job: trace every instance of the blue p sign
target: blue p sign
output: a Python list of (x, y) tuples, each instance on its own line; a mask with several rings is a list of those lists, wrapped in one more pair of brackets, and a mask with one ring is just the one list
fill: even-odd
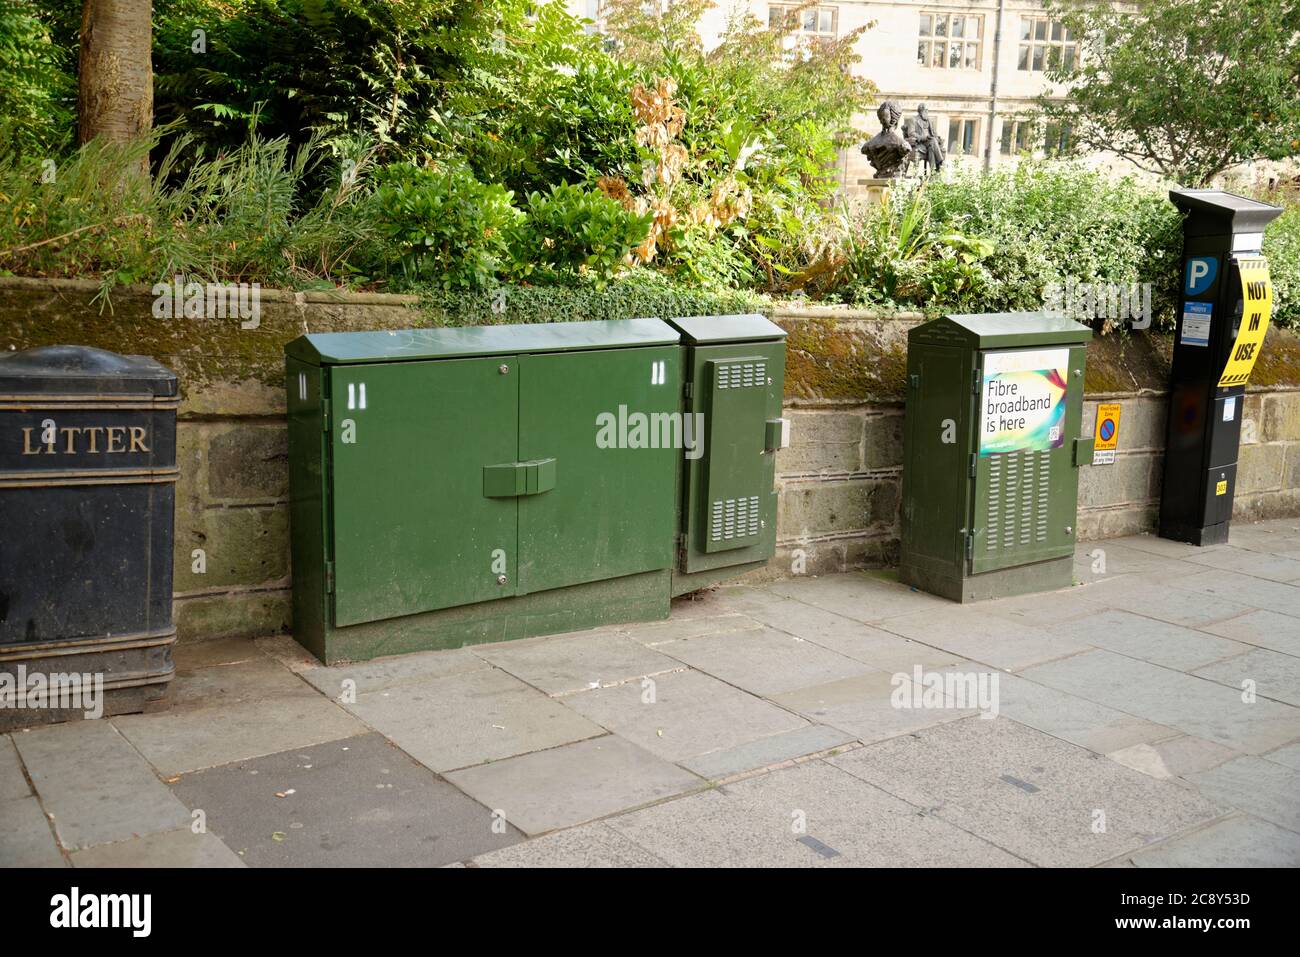
[(1217, 271), (1217, 257), (1198, 257), (1188, 259), (1187, 263), (1184, 294), (1189, 296), (1202, 294), (1213, 284)]

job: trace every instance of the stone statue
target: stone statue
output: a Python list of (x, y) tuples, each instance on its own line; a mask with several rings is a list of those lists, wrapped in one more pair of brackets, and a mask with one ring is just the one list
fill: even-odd
[(882, 179), (894, 178), (900, 176), (908, 159), (912, 152), (912, 148), (897, 129), (902, 113), (898, 104), (892, 101), (885, 101), (879, 108), (877, 114), (883, 130), (861, 147), (861, 151), (868, 159), (875, 170), (876, 177)]
[(914, 161), (920, 161), (924, 163), (927, 173), (937, 173), (942, 167), (945, 157), (942, 139), (931, 123), (926, 105), (921, 104), (915, 117), (908, 120), (904, 128), (904, 135), (912, 151), (907, 162), (908, 167)]

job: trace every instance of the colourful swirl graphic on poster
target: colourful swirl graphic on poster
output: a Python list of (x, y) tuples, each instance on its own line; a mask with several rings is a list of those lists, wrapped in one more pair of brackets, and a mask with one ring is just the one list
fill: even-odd
[(1063, 445), (1069, 355), (1068, 348), (988, 353), (984, 361), (980, 424), (980, 456), (987, 456), (1013, 452), (1050, 450)]

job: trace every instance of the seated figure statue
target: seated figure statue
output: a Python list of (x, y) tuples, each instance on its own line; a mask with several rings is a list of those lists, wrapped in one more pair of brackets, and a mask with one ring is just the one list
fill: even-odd
[(942, 167), (945, 157), (942, 139), (934, 128), (928, 114), (928, 110), (925, 104), (920, 104), (916, 116), (908, 120), (904, 128), (904, 136), (911, 149), (906, 165), (910, 166), (913, 161), (923, 161), (927, 173), (936, 173)]
[(898, 104), (892, 101), (885, 101), (878, 109), (877, 114), (883, 129), (861, 147), (861, 152), (866, 156), (873, 167), (877, 178), (895, 178), (902, 174), (903, 168), (913, 149), (897, 129), (901, 114), (901, 109)]

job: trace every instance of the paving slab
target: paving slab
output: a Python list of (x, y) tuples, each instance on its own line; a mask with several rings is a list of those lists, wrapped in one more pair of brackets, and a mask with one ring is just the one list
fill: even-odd
[(727, 749), (712, 752), (680, 762), (684, 767), (709, 780), (719, 780), (757, 769), (768, 768), (805, 756), (833, 750), (856, 742), (854, 734), (827, 726), (812, 724), (793, 730), (763, 738)]
[(1300, 771), (1300, 740), (1294, 743), (1266, 753), (1261, 757), (1274, 762)]
[(790, 599), (753, 613), (754, 617), (769, 627), (806, 640), (877, 669), (891, 671), (910, 671), (918, 663), (924, 668), (937, 668), (955, 663), (961, 656), (893, 634), (882, 629), (815, 606)]
[(1183, 559), (1217, 549), (1226, 549), (1230, 545), (1222, 544), (1199, 546), (1160, 537), (1153, 534), (1145, 533), (1106, 540), (1106, 544), (1123, 546), (1166, 558)]
[(1258, 695), (1300, 707), (1300, 658), (1266, 649), (1255, 649), (1248, 652), (1197, 670), (1194, 674), (1241, 690), (1245, 681), (1253, 681)]
[(300, 671), (301, 678), (330, 698), (338, 699), (349, 693), (354, 695), (389, 688), (407, 681), (460, 674), (490, 667), (483, 659), (463, 648), (378, 658), (368, 662), (333, 666), (318, 666)]
[(1129, 657), (1138, 658), (1176, 670), (1189, 671), (1249, 650), (1247, 645), (1164, 621), (1120, 610), (1099, 610), (1093, 604), (1094, 614), (1089, 617), (1060, 623), (1051, 627), (1052, 633), (1083, 643), (1089, 643)]
[(211, 833), (194, 833), (189, 827), (145, 836), (125, 841), (102, 845), (75, 852), (71, 856), (74, 866), (81, 868), (167, 868), (190, 867), (219, 868), (246, 868), (243, 860)]
[(0, 735), (0, 801), (30, 796), (32, 792), (28, 784), (17, 752), (9, 735)]
[(914, 700), (910, 690), (914, 684), (910, 677), (896, 680), (895, 675), (882, 672), (866, 674), (773, 696), (774, 702), (815, 722), (831, 726), (852, 734), (857, 741), (875, 742), (974, 714), (974, 710), (951, 707), (937, 708), (895, 707), (895, 689), (908, 701)]
[(468, 797), (375, 733), (292, 750), (183, 776), (172, 788), (189, 807), (205, 811), (207, 828), (252, 867), (355, 867), (438, 866), (502, 847), (523, 838), (515, 828), (493, 819), (492, 811)]
[(1240, 690), (1104, 650), (1098, 650), (1028, 669), (1022, 675), (1031, 680), (1225, 746), (1249, 755), (1271, 750), (1300, 737), (1300, 709), (1261, 698), (1249, 704), (1243, 702)]
[(629, 741), (610, 735), (450, 773), (447, 778), (472, 797), (491, 808), (502, 811), (506, 820), (527, 834), (536, 835), (560, 828), (580, 824), (703, 787), (702, 779), (659, 758)]
[(16, 868), (39, 868), (66, 867), (67, 863), (60, 851), (39, 800), (34, 796), (0, 798), (0, 866)]
[(74, 722), (37, 728), (15, 736), (14, 741), (46, 810), (50, 812), (61, 844), (71, 850), (190, 825), (190, 811), (168, 790), (151, 767), (108, 720)]
[(1234, 807), (1293, 831), (1300, 831), (1300, 771), (1253, 756), (1243, 756), (1206, 771), (1189, 775), (1187, 779), (1201, 793), (1211, 800)]
[(1206, 596), (1243, 603), (1256, 609), (1268, 610), (1295, 617), (1300, 618), (1300, 585), (1270, 581), (1230, 571), (1210, 570), (1191, 577), (1174, 579), (1169, 582), (1175, 589), (1202, 597)]
[(1083, 698), (1054, 689), (1019, 676), (1003, 674), (998, 682), (999, 714), (1025, 725), (1098, 753), (1106, 753), (1141, 743), (1159, 740), (1178, 734), (1175, 730)]
[(1076, 619), (1096, 616), (1096, 606), (1077, 596), (1072, 588), (981, 602), (977, 606), (980, 612), (997, 616), (1028, 627), (1037, 628)]
[(196, 641), (182, 641), (175, 645), (173, 651), (173, 662), (178, 674), (214, 666), (252, 660), (261, 660), (265, 657), (253, 639), (245, 637)]
[(319, 667), (323, 664), (289, 635), (275, 635), (255, 638), (255, 645), (266, 656), (276, 661), (289, 670), (296, 673)]
[(768, 696), (837, 679), (866, 673), (872, 670), (864, 664), (783, 632), (764, 627), (749, 630), (709, 634), (658, 645), (656, 649), (692, 667), (752, 693)]
[(1052, 633), (1045, 628), (1022, 625), (968, 606), (950, 605), (939, 609), (887, 620), (880, 625), (884, 630), (945, 650), (962, 658), (980, 662), (999, 669), (1015, 671), (1029, 666), (1075, 654), (1090, 647), (1087, 643)]
[(1212, 868), (1245, 867), (1300, 868), (1300, 835), (1247, 815), (1237, 815), (1131, 855), (1127, 860), (1139, 867), (1162, 868)]
[(1277, 582), (1291, 583), (1300, 580), (1300, 560), (1293, 559), (1245, 548), (1229, 547), (1187, 557), (1188, 562)]
[(1202, 626), (1201, 631), (1233, 639), (1243, 643), (1265, 648), (1300, 657), (1300, 618), (1269, 611), (1258, 610), (1229, 619)]
[(1166, 779), (1182, 777), (1215, 767), (1227, 761), (1240, 756), (1237, 752), (1218, 744), (1188, 735), (1180, 735), (1160, 741), (1144, 742), (1109, 752), (1107, 756), (1118, 763), (1159, 779)]
[(1255, 550), (1274, 552), (1300, 546), (1300, 529), (1293, 518), (1280, 520), (1252, 523), (1235, 523), (1230, 527), (1228, 545)]
[(666, 866), (664, 862), (603, 822), (594, 822), (531, 839), (475, 858), (472, 863), (478, 867), (572, 868), (661, 868)]
[(986, 720), (975, 718), (944, 725), (833, 757), (828, 762), (1001, 847), (1041, 866), (1092, 866), (1214, 818), (1224, 812), (1220, 807), (1176, 784), (1154, 780), (1093, 753), (1007, 719)]
[(626, 634), (631, 638), (651, 647), (675, 640), (719, 632), (752, 629), (759, 624), (754, 618), (738, 614), (726, 614), (713, 616), (673, 618), (667, 621), (636, 624), (626, 626)]
[(604, 734), (605, 730), (554, 699), (499, 669), (489, 668), (449, 676), (410, 681), (388, 688), (362, 694), (348, 708), (374, 729), (384, 734), (423, 765), (440, 772), (536, 751)]
[(592, 688), (615, 685), (648, 675), (659, 675), (682, 668), (679, 662), (621, 634), (600, 631), (568, 635), (526, 646), (497, 645), (487, 651), (476, 649), (478, 656), (527, 683), (552, 696), (571, 694)]
[(1116, 538), (1083, 543), (1076, 547), (1073, 576), (1076, 583), (1087, 584), (1123, 576), (1138, 576), (1150, 582), (1159, 582), (1172, 576), (1196, 574), (1196, 566), (1180, 559), (1163, 556), (1122, 544)]
[[(1094, 603), (1103, 609), (1118, 609), (1180, 625), (1196, 628), (1242, 614), (1250, 610), (1249, 605), (1208, 594), (1180, 588), (1178, 584), (1196, 577), (1199, 572), (1188, 576), (1174, 576), (1166, 582), (1155, 583), (1138, 576), (1125, 576), (1100, 582), (1080, 588), (1077, 593), (1081, 598)], [(1201, 566), (1190, 566), (1193, 570)], [(1175, 587), (1163, 587), (1167, 584)]]
[(859, 621), (871, 622), (949, 605), (946, 600), (894, 581), (886, 581), (865, 572), (851, 572), (821, 577), (779, 581), (767, 586), (770, 593), (805, 602)]
[(631, 682), (614, 687), (592, 690), (565, 698), (565, 703), (578, 713), (668, 761), (679, 762), (711, 752), (735, 748), (763, 738), (807, 726), (808, 722), (792, 713), (698, 671), (683, 670), (656, 676), (648, 687), (641, 682)]
[(164, 777), (364, 733), (365, 726), (277, 663), (267, 660), (217, 666), (190, 673), (180, 691), (180, 701), (168, 712), (121, 716), (110, 720)]
[(696, 795), (610, 819), (608, 825), (673, 866), (689, 867), (1002, 866), (1025, 866), (1022, 860), (822, 761), (816, 760), (763, 774)]

